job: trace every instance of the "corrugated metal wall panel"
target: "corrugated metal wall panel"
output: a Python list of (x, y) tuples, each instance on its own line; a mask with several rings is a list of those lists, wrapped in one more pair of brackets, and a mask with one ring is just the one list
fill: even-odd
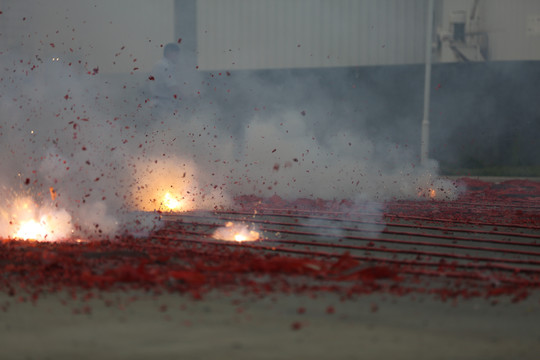
[(424, 57), (426, 0), (261, 0), (199, 0), (197, 4), (197, 37), (200, 69), (232, 69), (322, 67), (403, 64), (422, 63)]
[(533, 33), (528, 29), (529, 17), (535, 17), (540, 18), (540, 1), (536, 0), (523, 0), (519, 1), (499, 0), (484, 1), (485, 24), (489, 37), (490, 60), (540, 60), (540, 33)]

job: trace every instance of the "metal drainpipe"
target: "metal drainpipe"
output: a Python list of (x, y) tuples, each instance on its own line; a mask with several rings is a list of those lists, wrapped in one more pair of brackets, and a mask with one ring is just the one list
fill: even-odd
[(428, 0), (427, 28), (426, 33), (425, 65), (424, 101), (423, 115), (421, 137), (421, 154), (420, 158), (422, 166), (426, 166), (429, 155), (429, 114), (431, 82), (432, 39), (433, 19), (434, 8), (433, 4), (434, 0)]

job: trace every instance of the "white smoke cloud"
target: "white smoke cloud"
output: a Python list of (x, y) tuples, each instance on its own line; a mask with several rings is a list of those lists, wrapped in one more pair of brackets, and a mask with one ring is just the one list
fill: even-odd
[[(37, 222), (53, 224), (58, 228), (68, 228), (68, 232), (62, 232), (62, 236), (77, 236), (106, 237), (113, 236), (124, 228), (121, 220), (129, 210), (126, 206), (131, 181), (125, 168), (132, 154), (126, 145), (132, 138), (132, 130), (120, 124), (119, 118), (108, 115), (97, 108), (95, 101), (100, 89), (89, 75), (75, 73), (65, 64), (40, 64), (36, 67), (33, 61), (13, 61), (14, 53), (2, 58), (2, 88), (4, 96), (0, 97), (1, 123), (2, 134), (0, 144), (2, 151), (1, 163), (3, 174), (2, 185), (10, 195), (3, 207), (3, 221), (11, 222), (16, 218), (23, 221), (20, 215), (8, 203), (16, 201), (23, 194), (28, 197), (34, 211), (32, 215)], [(13, 236), (14, 227), (4, 225), (1, 230), (4, 237)], [(59, 223), (70, 223), (59, 227)]]
[[(9, 193), (29, 195), (42, 211), (58, 211), (51, 222), (65, 223), (74, 236), (107, 237), (128, 232), (142, 234), (159, 226), (159, 217), (143, 214), (155, 211), (209, 210), (232, 207), (236, 196), (253, 194), (265, 197), (276, 195), (285, 198), (359, 199), (378, 202), (396, 199), (425, 199), (423, 195), (432, 190), (436, 192), (436, 199), (452, 200), (460, 193), (453, 183), (437, 176), (436, 163), (421, 169), (414, 151), (395, 144), (383, 136), (371, 137), (364, 129), (364, 119), (355, 109), (355, 104), (342, 100), (343, 94), (333, 92), (335, 84), (348, 84), (349, 79), (333, 79), (333, 85), (327, 85), (315, 76), (305, 76), (301, 82), (294, 78), (266, 79), (244, 73), (210, 81), (204, 73), (189, 72), (185, 85), (191, 89), (176, 113), (159, 112), (132, 98), (134, 92), (112, 92), (112, 81), (105, 75), (77, 71), (64, 62), (47, 63), (34, 59), (20, 61), (17, 53), (1, 56), (0, 140), (2, 173), (0, 183)], [(13, 230), (8, 224), (11, 214), (3, 216), (2, 236), (9, 236)], [(179, 208), (166, 208), (168, 200), (183, 203)], [(5, 203), (3, 213), (9, 213), (9, 204)], [(136, 88), (136, 81), (125, 82)]]

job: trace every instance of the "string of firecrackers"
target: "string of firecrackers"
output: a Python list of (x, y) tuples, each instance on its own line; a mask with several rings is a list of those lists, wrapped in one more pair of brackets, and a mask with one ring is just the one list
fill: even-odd
[[(470, 178), (462, 178), (455, 181), (457, 187), (464, 190), (456, 201), (430, 200), (420, 197), (415, 201), (388, 201), (384, 203), (387, 213), (403, 216), (433, 216), (434, 211), (443, 214), (447, 220), (470, 221), (473, 215), (478, 220), (508, 223), (524, 222), (528, 224), (540, 226), (540, 182), (529, 180), (508, 180), (498, 184)], [(276, 195), (266, 199), (252, 195), (237, 196), (235, 201), (241, 209), (272, 214), (287, 211), (293, 213), (303, 211), (320, 211), (340, 213), (353, 211), (360, 205), (349, 199), (333, 200), (298, 198), (294, 200), (286, 200)], [(495, 205), (504, 209), (500, 211), (482, 211), (482, 207)], [(469, 212), (465, 211), (466, 205), (468, 205)]]
[[(40, 293), (60, 291), (66, 289), (79, 289), (107, 291), (121, 289), (143, 289), (147, 291), (173, 291), (190, 294), (196, 299), (213, 290), (239, 288), (257, 295), (279, 292), (295, 293), (332, 292), (348, 297), (377, 292), (384, 292), (400, 295), (415, 293), (435, 294), (441, 299), (455, 298), (488, 297), (511, 295), (514, 302), (525, 299), (532, 289), (540, 287), (540, 280), (537, 276), (529, 277), (472, 271), (453, 271), (450, 266), (432, 270), (402, 266), (394, 264), (361, 262), (347, 253), (336, 259), (320, 259), (254, 252), (244, 248), (228, 249), (212, 244), (195, 246), (188, 243), (157, 245), (150, 244), (146, 241), (132, 239), (118, 242), (106, 242), (76, 246), (64, 243), (45, 243), (28, 245), (24, 242), (3, 242), (0, 251), (2, 255), (0, 290), (14, 296), (19, 292), (37, 301)], [(411, 278), (419, 275), (427, 275), (454, 281), (442, 286), (419, 286)]]
[[(7, 240), (0, 243), (0, 290), (10, 295), (37, 300), (42, 293), (61, 291), (65, 289), (97, 289), (103, 291), (119, 289), (141, 289), (159, 291), (165, 290), (191, 294), (196, 299), (210, 291), (235, 287), (260, 295), (275, 292), (305, 292), (328, 291), (348, 297), (374, 292), (385, 292), (397, 295), (416, 293), (436, 294), (440, 299), (457, 298), (511, 296), (514, 303), (523, 300), (540, 287), (540, 279), (537, 272), (504, 272), (490, 269), (488, 264), (482, 269), (457, 270), (454, 264), (442, 264), (434, 269), (420, 264), (403, 264), (387, 261), (361, 261), (346, 253), (338, 257), (290, 256), (259, 251), (247, 245), (231, 247), (163, 239), (157, 240), (151, 238), (135, 239), (127, 236), (116, 241), (43, 243)], [(538, 202), (532, 201), (540, 192), (540, 184), (529, 181), (513, 181), (496, 184), (464, 179), (468, 190), (458, 201), (475, 201), (479, 199), (488, 204), (501, 201), (537, 206)], [(352, 207), (353, 203), (349, 200), (335, 201), (301, 199), (286, 201), (276, 196), (265, 200), (251, 196), (238, 199), (245, 208), (274, 211), (277, 206), (284, 207), (293, 213), (302, 209), (315, 209), (330, 212)], [(486, 219), (512, 218), (508, 221), (525, 221), (530, 228), (540, 224), (540, 217), (530, 213), (523, 217), (524, 210), (508, 208), (502, 211), (486, 213)], [(399, 206), (405, 207), (404, 213), (408, 216), (422, 215), (423, 208), (435, 202), (423, 202), (423, 207), (415, 207), (414, 202), (394, 204), (393, 214)], [(449, 202), (445, 210), (450, 219), (467, 218), (467, 214), (452, 209), (455, 203)], [(421, 285), (424, 277), (432, 279), (444, 279), (444, 284), (439, 286), (437, 281)]]

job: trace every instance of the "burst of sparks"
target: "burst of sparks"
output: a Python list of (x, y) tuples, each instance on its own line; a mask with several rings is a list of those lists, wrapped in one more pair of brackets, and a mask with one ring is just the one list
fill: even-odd
[(168, 192), (165, 195), (162, 203), (165, 208), (170, 211), (179, 210), (181, 205), (181, 202), (175, 198)]
[(231, 222), (227, 222), (224, 227), (220, 227), (213, 233), (212, 237), (217, 240), (234, 241), (238, 242), (253, 241), (259, 240), (260, 236), (259, 232), (249, 229), (248, 225)]
[(20, 226), (17, 232), (12, 236), (16, 239), (29, 240), (44, 240), (47, 235), (47, 230), (45, 225), (32, 219), (27, 221), (21, 222)]
[[(73, 233), (73, 227), (71, 221), (71, 215), (64, 209), (54, 207), (43, 206), (39, 206), (29, 197), (16, 197), (0, 214), (0, 218), (9, 222), (10, 226), (8, 233), (3, 235), (11, 239), (41, 241), (57, 241), (69, 238)], [(51, 187), (51, 197), (57, 194)]]
[(432, 188), (427, 188), (429, 189), (422, 189), (418, 192), (418, 196), (421, 197), (427, 198), (434, 199), (436, 198), (437, 194), (436, 190)]

